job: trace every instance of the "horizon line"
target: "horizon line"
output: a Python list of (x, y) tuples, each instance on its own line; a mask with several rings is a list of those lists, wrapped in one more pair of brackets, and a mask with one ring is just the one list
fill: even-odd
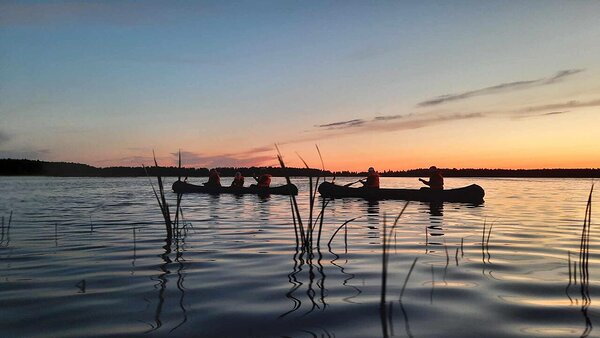
[[(579, 167), (575, 168), (555, 167), (527, 168), (509, 168), (469, 167), (438, 167), (439, 170), (496, 170), (519, 171), (560, 170), (600, 170), (600, 167)], [(145, 165), (133, 166), (120, 165), (112, 166), (95, 166), (87, 163), (64, 161), (51, 161), (36, 159), (34, 160), (30, 159), (0, 158), (0, 161), (10, 160), (13, 161), (29, 161), (34, 162), (57, 163), (71, 164), (88, 166), (97, 169), (122, 168), (143, 168)], [(217, 169), (238, 169), (261, 168), (273, 168), (282, 169), (282, 167), (270, 165), (266, 166), (254, 165), (252, 166), (227, 166), (205, 167), (180, 167), (183, 169), (208, 169), (212, 168)], [(345, 169), (339, 170), (334, 170), (317, 168), (295, 167), (286, 167), (286, 169), (307, 170), (315, 170), (333, 172), (349, 172), (360, 173), (367, 172), (367, 170), (362, 171)], [(400, 169), (390, 169), (378, 170), (377, 172), (383, 173), (388, 172), (406, 172), (422, 170), (428, 170), (428, 167), (420, 167), (422, 168)], [(159, 165), (160, 168), (177, 168), (176, 166), (172, 165), (167, 166), (163, 165)], [(145, 166), (148, 168), (155, 168), (155, 166)]]

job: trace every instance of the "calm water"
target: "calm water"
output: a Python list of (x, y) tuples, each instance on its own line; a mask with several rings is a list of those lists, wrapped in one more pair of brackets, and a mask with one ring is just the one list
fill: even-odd
[[(162, 219), (147, 178), (34, 178), (0, 177), (0, 215), (5, 217), (0, 250), (0, 330), (2, 337), (160, 336), (245, 337), (363, 337), (396, 336), (433, 337), (496, 336), (577, 337), (583, 335), (600, 336), (599, 288), (600, 250), (593, 214), (589, 264), (589, 292), (582, 292), (578, 270), (576, 281), (569, 279), (568, 251), (572, 262), (578, 259), (581, 231), (591, 180), (563, 179), (446, 179), (447, 188), (477, 183), (486, 189), (486, 202), (479, 207), (447, 203), (440, 207), (417, 202), (410, 203), (391, 240), (385, 308), (381, 312), (382, 238), (384, 218), (389, 225), (405, 203), (401, 201), (387, 201), (371, 204), (359, 199), (335, 200), (327, 208), (320, 251), (311, 256), (297, 252), (288, 197), (186, 195), (182, 200), (187, 232), (166, 252)], [(419, 187), (416, 178), (382, 178), (382, 187)], [(303, 209), (307, 203), (307, 182), (297, 178)], [(327, 248), (332, 233), (347, 219), (362, 216), (340, 231)], [(487, 230), (493, 222), (489, 243), (482, 248), (482, 230), (485, 222)], [(417, 262), (399, 303), (400, 293), (414, 258)], [(6, 227), (10, 211), (14, 210), (10, 228)]]

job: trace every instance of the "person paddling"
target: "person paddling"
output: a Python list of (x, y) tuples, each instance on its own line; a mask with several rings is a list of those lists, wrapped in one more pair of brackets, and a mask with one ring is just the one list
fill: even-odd
[(364, 180), (360, 180), (360, 181), (363, 185), (363, 187), (368, 188), (374, 188), (378, 189), (380, 185), (379, 181), (379, 175), (372, 166), (368, 170), (368, 175)]
[(261, 169), (260, 174), (257, 178), (254, 174), (253, 177), (257, 182), (256, 186), (259, 188), (268, 188), (270, 187), (271, 179), (272, 175), (265, 173), (264, 169)]
[(203, 183), (204, 186), (219, 187), (221, 187), (220, 179), (220, 175), (219, 174), (215, 169), (211, 169), (209, 173), (209, 175), (208, 182)]
[(235, 176), (231, 184), (231, 187), (238, 188), (240, 188), (244, 186), (244, 176), (240, 173), (242, 172), (237, 172), (236, 171)]
[(433, 190), (443, 190), (444, 182), (443, 178), (440, 172), (435, 166), (431, 166), (429, 169), (429, 181), (427, 181), (421, 178), (418, 179), (423, 183), (427, 185)]

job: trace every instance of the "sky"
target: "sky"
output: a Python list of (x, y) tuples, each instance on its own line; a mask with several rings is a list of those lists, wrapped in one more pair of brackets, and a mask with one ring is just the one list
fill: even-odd
[(21, 158), (85, 163), (100, 166), (151, 164), (153, 149), (161, 165), (174, 164), (181, 149), (184, 165), (198, 167), (276, 165), (276, 143), (290, 166), (301, 166), (300, 155), (313, 167), (321, 166), (315, 145), (321, 150), (326, 168), (333, 170), (399, 170), (435, 166), (454, 168), (600, 168), (600, 1), (150, 1), (0, 1), (0, 9), (0, 158)]

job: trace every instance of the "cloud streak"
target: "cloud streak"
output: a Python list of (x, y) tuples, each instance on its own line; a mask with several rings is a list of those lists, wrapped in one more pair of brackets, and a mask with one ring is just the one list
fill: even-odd
[(528, 107), (522, 110), (523, 113), (536, 112), (552, 110), (559, 110), (579, 108), (585, 107), (589, 107), (600, 106), (600, 98), (595, 100), (587, 101), (582, 101), (572, 100), (565, 102), (561, 103), (557, 103), (542, 105)]
[(377, 116), (373, 119), (376, 121), (387, 121), (392, 120), (403, 119), (408, 117), (412, 115), (413, 114), (408, 114), (410, 115), (393, 115), (381, 116)]
[(366, 121), (362, 119), (352, 119), (354, 120), (342, 121), (325, 124), (315, 126), (319, 128), (336, 129), (343, 128), (356, 127), (364, 124), (368, 121)]
[(570, 69), (560, 71), (549, 77), (532, 80), (528, 80), (505, 83), (460, 93), (442, 95), (434, 98), (423, 101), (417, 104), (418, 107), (426, 107), (438, 105), (454, 101), (462, 100), (477, 96), (496, 94), (542, 86), (550, 85), (559, 82), (568, 77), (581, 72), (585, 69)]
[(394, 130), (413, 129), (420, 128), (443, 122), (483, 117), (484, 113), (457, 113), (448, 115), (429, 114), (413, 115), (415, 114), (400, 115), (378, 116), (370, 120), (358, 119), (330, 123), (315, 126), (318, 128), (328, 130), (338, 130), (352, 128), (357, 132), (362, 132), (374, 130)]

